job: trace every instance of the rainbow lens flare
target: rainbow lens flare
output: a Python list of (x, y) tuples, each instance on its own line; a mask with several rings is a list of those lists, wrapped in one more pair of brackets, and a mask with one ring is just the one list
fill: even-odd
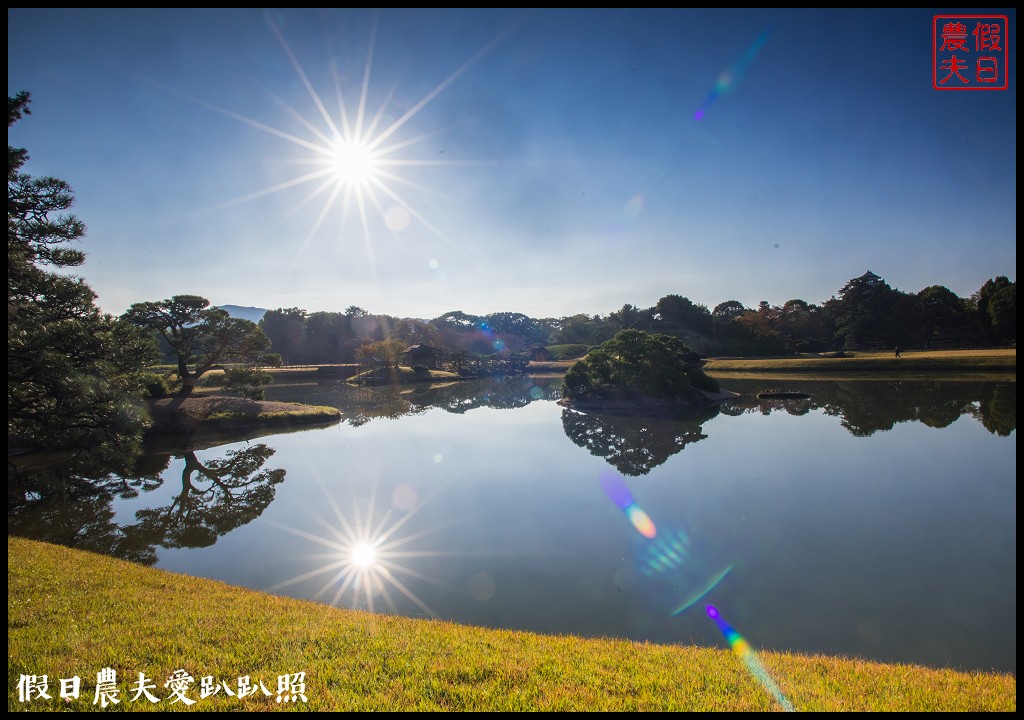
[(792, 712), (796, 709), (785, 697), (777, 685), (760, 662), (756, 654), (745, 639), (723, 618), (716, 607), (709, 605), (705, 608), (707, 614), (717, 625), (732, 649), (740, 658), (751, 673), (780, 704), (784, 710)]
[(745, 73), (750, 65), (757, 56), (770, 35), (769, 31), (763, 31), (755, 40), (740, 59), (731, 67), (721, 73), (714, 87), (705, 100), (703, 104), (694, 114), (694, 120), (698, 122), (703, 120), (707, 112), (720, 96), (727, 94), (734, 88)]
[(601, 474), (601, 484), (605, 493), (613, 503), (623, 511), (635, 529), (645, 538), (652, 539), (657, 535), (657, 530), (653, 521), (636, 503), (628, 488), (617, 474), (606, 471)]
[(685, 529), (663, 529), (660, 535), (654, 522), (638, 504), (620, 476), (612, 471), (603, 471), (600, 477), (602, 488), (609, 499), (622, 510), (636, 531), (652, 543), (645, 543), (637, 558), (639, 572), (649, 578), (671, 574), (675, 589), (684, 586), (693, 589), (671, 614), (678, 615), (699, 601), (715, 588), (732, 569), (732, 564), (711, 574), (702, 553), (692, 547), (693, 542)]

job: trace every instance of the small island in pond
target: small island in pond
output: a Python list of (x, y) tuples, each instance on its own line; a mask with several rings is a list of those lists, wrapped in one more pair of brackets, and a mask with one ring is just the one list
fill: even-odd
[(735, 394), (721, 392), (718, 382), (704, 373), (701, 367), (702, 359), (676, 337), (630, 329), (621, 331), (572, 365), (566, 373), (561, 404), (574, 410), (636, 415), (681, 415), (716, 404)]
[(385, 365), (358, 373), (348, 378), (346, 382), (359, 385), (393, 385), (422, 382), (446, 382), (466, 379), (474, 376), (427, 368), (421, 365), (417, 365), (412, 367), (396, 365)]
[(277, 402), (237, 397), (215, 395), (196, 397), (167, 397), (148, 400), (146, 409), (150, 422), (143, 438), (151, 448), (162, 444), (199, 443), (206, 439), (222, 437), (237, 437), (239, 433), (254, 432), (262, 434), (271, 429), (282, 431), (337, 423), (341, 421), (341, 412), (338, 408), (289, 402)]

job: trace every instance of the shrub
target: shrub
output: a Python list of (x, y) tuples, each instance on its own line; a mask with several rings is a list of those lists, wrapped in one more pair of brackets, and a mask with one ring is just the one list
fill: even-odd
[(239, 392), (247, 399), (256, 400), (263, 400), (265, 396), (263, 386), (274, 382), (271, 374), (263, 370), (247, 367), (237, 367), (225, 369), (223, 386), (225, 390)]
[(145, 372), (141, 374), (141, 382), (145, 390), (147, 398), (160, 398), (171, 394), (176, 390), (175, 384), (169, 377), (153, 372)]
[(546, 349), (550, 352), (553, 359), (559, 361), (579, 358), (586, 354), (588, 346), (584, 344), (560, 344), (548, 346)]

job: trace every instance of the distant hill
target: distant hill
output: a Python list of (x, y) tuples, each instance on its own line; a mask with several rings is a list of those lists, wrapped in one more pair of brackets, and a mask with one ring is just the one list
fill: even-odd
[(228, 312), (231, 317), (249, 320), (255, 323), (259, 322), (267, 311), (266, 309), (262, 308), (244, 306), (230, 305), (221, 305), (220, 308)]

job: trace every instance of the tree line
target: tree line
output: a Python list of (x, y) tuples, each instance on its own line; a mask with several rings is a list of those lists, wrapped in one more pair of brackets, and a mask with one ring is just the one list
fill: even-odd
[(1016, 284), (1003, 275), (989, 280), (968, 298), (961, 298), (944, 286), (932, 285), (915, 294), (896, 290), (878, 276), (868, 273), (847, 282), (836, 295), (818, 306), (797, 298), (776, 306), (763, 301), (754, 309), (732, 299), (710, 308), (677, 294), (665, 295), (653, 307), (641, 308), (628, 304), (606, 316), (581, 314), (556, 318), (534, 318), (510, 311), (478, 316), (455, 310), (429, 320), (377, 315), (352, 305), (343, 312), (313, 312), (297, 308), (267, 310), (259, 324), (274, 348), (289, 365), (358, 362), (360, 349), (371, 343), (394, 340), (405, 346), (424, 344), (450, 351), (487, 355), (506, 350), (523, 354), (540, 347), (577, 356), (615, 336), (621, 330), (633, 329), (676, 337), (703, 355), (772, 356), (813, 352), (905, 348), (976, 347), (1015, 344), (1016, 335)]

